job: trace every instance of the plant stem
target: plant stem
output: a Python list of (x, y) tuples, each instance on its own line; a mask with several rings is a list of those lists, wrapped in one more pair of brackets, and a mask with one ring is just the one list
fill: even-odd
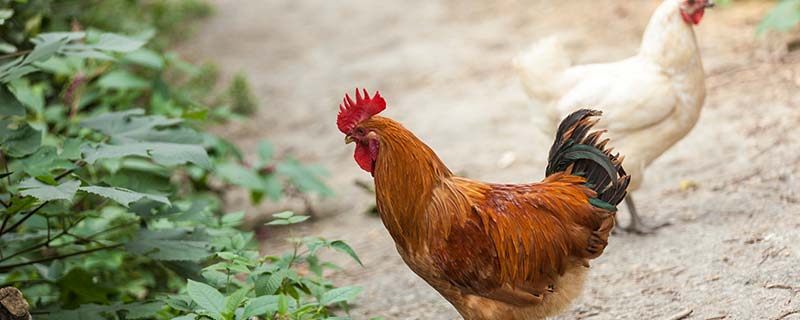
[(3, 232), (8, 221), (10, 220), (11, 216), (9, 213), (3, 220), (2, 225), (0, 225), (0, 234), (3, 234)]
[(10, 265), (0, 266), (0, 273), (9, 272), (15, 268), (29, 265), (57, 260), (79, 255), (81, 255), (103, 250), (112, 249), (119, 247), (123, 245), (121, 242), (117, 244), (90, 249), (89, 249), (67, 254), (44, 258)]
[(16, 252), (9, 256), (4, 258), (0, 259), (0, 262), (2, 262), (25, 253), (35, 250), (42, 247), (47, 246), (53, 241), (65, 235), (69, 235), (68, 231), (82, 221), (86, 217), (80, 217), (79, 220), (71, 224), (61, 232), (52, 238), (48, 237), (48, 240), (42, 243), (36, 244)]
[(21, 219), (12, 225), (6, 230), (5, 231), (4, 229), (2, 233), (0, 233), (0, 237), (4, 234), (10, 232), (11, 232), (17, 227), (28, 219), (34, 214), (39, 211), (42, 207), (48, 203), (48, 201), (45, 201), (37, 207), (36, 208), (32, 210)]
[(66, 176), (70, 174), (75, 170), (73, 168), (62, 173), (55, 177), (56, 182), (57, 181)]
[[(4, 164), (5, 173), (9, 173), (8, 166), (8, 162), (5, 156), (5, 153), (1, 151), (0, 152), (0, 159)], [(7, 182), (10, 188), (11, 184), (10, 175), (8, 175), (7, 177), (6, 175)]]
[(0, 59), (4, 59), (18, 56), (27, 54), (31, 52), (31, 50), (22, 50), (24, 51), (20, 51), (3, 55), (0, 55)]
[(225, 288), (226, 294), (230, 294), (230, 288), (229, 290), (230, 282), (230, 275), (231, 277), (230, 270), (231, 272), (230, 268), (226, 268), (227, 275), (226, 284), (226, 290)]
[[(8, 228), (8, 230), (2, 229), (0, 231), (0, 238), (4, 234), (12, 231), (22, 223), (32, 216), (34, 214), (40, 210), (43, 206), (50, 202), (49, 201), (45, 201), (36, 208), (28, 213), (20, 220)], [(62, 173), (55, 177), (56, 182), (57, 181), (68, 175), (73, 172), (73, 168)], [(75, 165), (81, 166), (85, 165), (85, 162), (78, 160)], [(6, 172), (8, 171), (6, 164)], [(2, 156), (2, 153), (0, 153), (0, 156)], [(10, 179), (9, 182), (10, 184)]]

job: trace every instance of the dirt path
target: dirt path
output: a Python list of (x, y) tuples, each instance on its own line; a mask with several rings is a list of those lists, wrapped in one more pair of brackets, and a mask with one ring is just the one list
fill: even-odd
[[(366, 288), (360, 304), (351, 313), (356, 320), (379, 315), (389, 319), (457, 319), (454, 309), (405, 267), (379, 220), (361, 213), (374, 199), (354, 186), (354, 179), (369, 179), (352, 161), (352, 146), (345, 146), (334, 122), (340, 96), (358, 86), (381, 91), (390, 103), (386, 115), (398, 120), (427, 142), (453, 170), (478, 179), (499, 182), (525, 182), (541, 178), (549, 140), (531, 126), (527, 101), (510, 66), (511, 57), (534, 40), (549, 34), (563, 35), (578, 62), (606, 61), (634, 54), (644, 27), (658, 1), (575, 0), (571, 1), (412, 1), (385, 3), (362, 0), (271, 0), (218, 0), (218, 13), (180, 50), (193, 59), (218, 61), (226, 73), (246, 71), (265, 107), (244, 126), (224, 129), (239, 145), (250, 151), (262, 137), (269, 137), (279, 149), (293, 153), (305, 161), (321, 163), (332, 171), (329, 181), (339, 195), (318, 205), (324, 216), (301, 231), (349, 241), (362, 256), (366, 270), (350, 262), (335, 277), (338, 283), (355, 283)], [(769, 5), (759, 2), (735, 2), (736, 6), (710, 11), (697, 32), (707, 72), (709, 95), (701, 119), (694, 131), (653, 165), (636, 199), (646, 219), (675, 223), (654, 237), (615, 236), (604, 256), (594, 262), (591, 277), (584, 294), (561, 319), (665, 319), (688, 308), (694, 311), (688, 319), (773, 319), (800, 306), (800, 142), (800, 54), (776, 58), (767, 41), (754, 38), (754, 27)], [(517, 159), (504, 169), (497, 165), (503, 154)], [(697, 189), (681, 192), (680, 181), (695, 181)], [(266, 252), (281, 247), (277, 239), (264, 243)]]

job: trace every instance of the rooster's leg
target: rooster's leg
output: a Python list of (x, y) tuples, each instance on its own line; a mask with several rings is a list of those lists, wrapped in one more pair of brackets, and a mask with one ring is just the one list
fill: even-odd
[(622, 230), (636, 234), (644, 235), (654, 233), (658, 229), (670, 225), (670, 223), (666, 222), (653, 227), (648, 226), (643, 223), (641, 218), (638, 214), (633, 200), (630, 194), (628, 194), (625, 199), (626, 206), (630, 213), (631, 220), (628, 226), (622, 227)]

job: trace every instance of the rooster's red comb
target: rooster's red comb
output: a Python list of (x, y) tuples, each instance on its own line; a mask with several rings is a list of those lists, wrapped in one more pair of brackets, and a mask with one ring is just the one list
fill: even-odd
[(386, 103), (383, 97), (382, 98), (377, 90), (373, 97), (369, 97), (367, 90), (363, 88), (363, 95), (356, 87), (356, 99), (354, 102), (350, 96), (346, 94), (337, 117), (337, 125), (340, 131), (346, 134), (350, 134), (350, 131), (359, 123), (383, 111), (386, 107)]

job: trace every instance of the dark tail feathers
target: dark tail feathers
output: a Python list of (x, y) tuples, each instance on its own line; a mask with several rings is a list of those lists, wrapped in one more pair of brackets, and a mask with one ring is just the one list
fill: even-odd
[(559, 126), (554, 143), (550, 149), (546, 174), (548, 176), (554, 173), (565, 171), (571, 168), (573, 174), (586, 178), (588, 186), (597, 192), (598, 197), (589, 201), (595, 206), (612, 211), (616, 211), (616, 207), (625, 197), (630, 177), (626, 174), (622, 166), (623, 157), (618, 154), (611, 154), (612, 148), (605, 148), (609, 139), (599, 140), (605, 130), (589, 132), (599, 119), (602, 112), (597, 110), (581, 109), (571, 114), (564, 119)]

